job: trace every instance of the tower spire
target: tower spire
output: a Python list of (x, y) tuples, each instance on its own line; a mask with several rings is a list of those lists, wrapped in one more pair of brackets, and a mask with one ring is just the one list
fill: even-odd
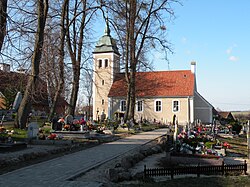
[(107, 13), (106, 22), (106, 26), (104, 32), (105, 35), (110, 36), (110, 30), (108, 20), (108, 15)]

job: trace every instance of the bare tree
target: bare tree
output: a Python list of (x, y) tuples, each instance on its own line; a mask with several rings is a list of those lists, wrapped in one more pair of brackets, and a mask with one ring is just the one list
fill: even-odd
[(58, 101), (64, 87), (64, 58), (65, 54), (64, 49), (66, 32), (65, 23), (65, 19), (68, 6), (69, 2), (69, 0), (64, 0), (62, 7), (61, 19), (60, 24), (61, 27), (60, 32), (60, 37), (59, 56), (59, 83), (57, 86), (55, 94), (53, 99), (51, 108), (50, 109), (50, 113), (48, 119), (51, 120), (54, 115), (56, 106), (57, 106)]
[(66, 38), (67, 46), (69, 53), (72, 65), (72, 80), (71, 93), (70, 97), (69, 104), (67, 111), (68, 114), (74, 115), (77, 100), (78, 96), (80, 77), (80, 73), (84, 49), (83, 48), (84, 43), (84, 39), (86, 39), (86, 33), (88, 22), (89, 24), (91, 20), (96, 11), (99, 7), (95, 5), (95, 1), (85, 0), (80, 0), (82, 1), (75, 0), (74, 4), (72, 9), (69, 8), (67, 13), (66, 20), (67, 27), (66, 34)]
[[(121, 42), (122, 49), (125, 50), (122, 54), (124, 55), (125, 63), (125, 74), (127, 82), (127, 102), (126, 119), (134, 119), (134, 114), (136, 95), (136, 84), (135, 79), (138, 66), (142, 61), (140, 60), (149, 49), (150, 45), (152, 51), (153, 49), (160, 48), (166, 52), (171, 51), (169, 43), (166, 36), (166, 24), (171, 16), (174, 14), (171, 7), (171, 3), (175, 3), (179, 0), (123, 0), (115, 3), (112, 1), (107, 1), (105, 5), (107, 9), (109, 9), (113, 17), (112, 24), (115, 28), (120, 39), (122, 39)], [(147, 46), (147, 49), (144, 47)]]
[(88, 107), (87, 115), (87, 117), (86, 115), (87, 119), (90, 119), (91, 109), (91, 103), (92, 99), (93, 89), (92, 73), (89, 73), (92, 71), (85, 71), (84, 76), (85, 74), (84, 78), (85, 77), (84, 87), (85, 91), (85, 95), (87, 99), (87, 109)]
[(48, 10), (48, 0), (38, 0), (37, 5), (37, 17), (38, 15), (37, 24), (37, 28), (35, 36), (35, 40), (34, 51), (32, 57), (31, 66), (32, 66), (31, 70), (31, 74), (29, 78), (27, 86), (22, 101), (18, 110), (17, 117), (17, 125), (21, 128), (25, 128), (27, 121), (28, 115), (30, 111), (31, 105), (31, 93), (35, 91), (36, 89), (36, 85), (38, 84), (39, 72), (39, 67), (42, 54), (43, 43), (45, 26)]
[(0, 53), (2, 48), (3, 43), (6, 33), (7, 17), (7, 2), (9, 1), (5, 0), (1, 0), (0, 3)]

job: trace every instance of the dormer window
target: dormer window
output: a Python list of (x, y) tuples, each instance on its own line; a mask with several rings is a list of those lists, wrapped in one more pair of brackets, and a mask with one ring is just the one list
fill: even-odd
[(103, 67), (102, 66), (102, 60), (101, 59), (97, 62), (99, 62), (98, 65), (99, 68)]
[(105, 59), (105, 68), (109, 67), (108, 66), (108, 59)]

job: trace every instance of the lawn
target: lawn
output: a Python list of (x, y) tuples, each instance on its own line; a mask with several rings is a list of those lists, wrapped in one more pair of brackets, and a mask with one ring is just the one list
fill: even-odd
[(222, 176), (224, 177), (221, 176), (217, 177), (200, 177), (202, 178), (191, 177), (181, 178), (177, 179), (169, 180), (162, 182), (156, 182), (158, 183), (152, 182), (141, 182), (138, 184), (132, 184), (120, 185), (126, 187), (128, 186), (131, 187), (167, 187), (194, 187), (203, 187), (201, 186), (208, 187), (233, 187), (237, 186), (244, 187), (250, 186), (250, 177), (248, 176)]

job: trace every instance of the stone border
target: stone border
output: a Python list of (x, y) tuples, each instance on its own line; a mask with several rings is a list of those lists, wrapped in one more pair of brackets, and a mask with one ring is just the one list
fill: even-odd
[(123, 157), (117, 162), (116, 162), (114, 166), (105, 170), (105, 176), (109, 181), (114, 182), (120, 182), (124, 181), (133, 180), (143, 179), (143, 170), (142, 173), (138, 173), (133, 176), (132, 175), (129, 171), (129, 169), (133, 167), (133, 166), (147, 157), (152, 155), (155, 154), (161, 153), (164, 151), (166, 143), (166, 138), (163, 136), (159, 138), (155, 140), (154, 140), (138, 149)]

